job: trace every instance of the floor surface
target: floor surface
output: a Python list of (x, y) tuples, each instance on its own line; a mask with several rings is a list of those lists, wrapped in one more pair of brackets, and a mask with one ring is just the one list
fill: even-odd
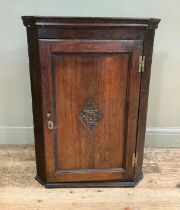
[(118, 210), (122, 209), (126, 210), (153, 209), (168, 210), (180, 210), (180, 149), (155, 149), (145, 148), (145, 156), (143, 169), (144, 173), (144, 179), (134, 188), (86, 188), (46, 189), (34, 180), (35, 173), (35, 163), (34, 146), (18, 146), (0, 146), (0, 210), (73, 210)]

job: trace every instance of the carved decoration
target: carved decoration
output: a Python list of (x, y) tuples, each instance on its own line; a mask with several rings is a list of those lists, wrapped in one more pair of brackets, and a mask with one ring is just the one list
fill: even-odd
[(80, 112), (79, 117), (79, 118), (83, 124), (87, 129), (90, 133), (92, 133), (96, 127), (98, 123), (102, 118), (103, 117), (103, 113), (99, 110), (98, 109), (95, 104), (92, 100), (89, 100), (85, 106), (85, 108)]

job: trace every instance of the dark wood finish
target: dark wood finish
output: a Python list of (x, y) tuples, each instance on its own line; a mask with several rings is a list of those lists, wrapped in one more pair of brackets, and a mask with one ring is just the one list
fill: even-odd
[(128, 181), (127, 180), (115, 181), (107, 181), (95, 182), (97, 181), (89, 182), (68, 182), (70, 183), (62, 182), (48, 182), (44, 180), (40, 177), (37, 174), (35, 178), (40, 184), (41, 184), (45, 186), (47, 188), (67, 188), (71, 187), (75, 188), (79, 187), (78, 188), (97, 188), (101, 187), (105, 188), (110, 187), (116, 188), (114, 187), (135, 187), (143, 178), (143, 174), (140, 174), (138, 178), (137, 176), (136, 179)]
[[(107, 187), (134, 186), (142, 177), (142, 167), (147, 106), (154, 32), (158, 25), (160, 19), (135, 19), (113, 18), (92, 18), (36, 17), (22, 16), (24, 24), (27, 27), (33, 107), (34, 125), (36, 153), (37, 171), (36, 179), (47, 187), (91, 187), (102, 186)], [(144, 72), (138, 72), (139, 66), (139, 59), (141, 55), (146, 56)], [(137, 165), (132, 166), (133, 153), (138, 154)], [(51, 119), (54, 124), (54, 129), (48, 129), (48, 123)]]
[(138, 153), (138, 163), (135, 169), (135, 177), (137, 177), (141, 172), (142, 174), (143, 155), (144, 153), (144, 143), (146, 128), (146, 121), (148, 104), (149, 86), (151, 70), (152, 57), (153, 49), (154, 35), (155, 31), (153, 30), (147, 30), (146, 35), (144, 41), (144, 55), (146, 56), (145, 69), (145, 70), (142, 75), (141, 82), (140, 96), (139, 109), (139, 114), (137, 134), (137, 143), (136, 150)]
[(45, 160), (44, 141), (43, 120), (42, 98), (41, 77), (40, 71), (39, 54), (39, 49), (38, 45), (37, 32), (36, 28), (27, 28), (27, 32), (28, 44), (32, 47), (28, 47), (29, 63), (30, 72), (31, 86), (31, 92), (33, 100), (32, 99), (33, 116), (34, 128), (35, 146), (36, 162), (37, 174), (43, 178), (41, 179), (46, 179), (46, 167)]
[[(65, 181), (98, 180), (132, 179), (133, 175), (132, 160), (132, 155), (135, 150), (136, 138), (136, 130), (139, 100), (140, 78), (141, 74), (137, 71), (139, 57), (142, 53), (143, 45), (142, 41), (88, 41), (71, 41), (62, 41), (40, 40), (40, 58), (43, 75), (43, 89), (44, 113), (56, 113), (53, 120), (56, 124), (55, 137), (52, 131), (47, 130), (47, 116), (44, 117), (45, 125), (44, 129), (47, 133), (45, 142), (48, 142), (48, 151), (51, 156), (47, 162), (47, 168), (49, 176), (49, 180)], [(78, 115), (85, 104), (89, 99), (93, 100), (102, 112), (104, 116), (101, 122), (94, 132), (90, 134), (78, 118)], [(55, 151), (49, 149), (55, 147)]]

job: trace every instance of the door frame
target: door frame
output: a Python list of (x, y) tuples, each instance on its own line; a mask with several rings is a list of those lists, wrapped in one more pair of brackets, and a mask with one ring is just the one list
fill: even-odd
[[(138, 121), (138, 113), (140, 90), (141, 76), (141, 72), (138, 72), (139, 64), (139, 56), (141, 56), (143, 52), (143, 40), (74, 40), (43, 40), (45, 39), (39, 41), (40, 61), (41, 71), (42, 87), (43, 109), (44, 116), (43, 117), (44, 138), (45, 146), (46, 168), (47, 181), (67, 182), (71, 181), (70, 176), (71, 178), (73, 174), (78, 175), (78, 179), (74, 181), (82, 182), (81, 180), (85, 179), (86, 175), (90, 174), (91, 178), (86, 181), (104, 181), (109, 180), (108, 174), (114, 175), (112, 181), (128, 180), (132, 180), (134, 173), (134, 167), (132, 167), (132, 158), (136, 148), (137, 125)], [(61, 52), (92, 52), (107, 53), (111, 52), (116, 53), (130, 53), (131, 58), (130, 69), (129, 67), (130, 73), (130, 86), (128, 94), (128, 114), (127, 112), (128, 120), (127, 125), (131, 121), (130, 126), (127, 126), (127, 136), (128, 139), (126, 143), (126, 156), (129, 158), (126, 158), (125, 171), (121, 171), (121, 176), (119, 170), (115, 171), (113, 170), (106, 171), (101, 180), (96, 178), (101, 176), (102, 170), (98, 172), (95, 168), (95, 170), (88, 169), (81, 173), (72, 171), (67, 172), (62, 170), (61, 173), (57, 172), (55, 159), (56, 151), (56, 144), (54, 140), (56, 137), (56, 127), (55, 100), (53, 94), (54, 92), (52, 70), (51, 53), (57, 53)], [(50, 130), (46, 127), (49, 120), (54, 121), (54, 129)], [(47, 118), (47, 113), (51, 113), (51, 117)], [(137, 103), (133, 106), (130, 104)], [(59, 177), (63, 177), (60, 179)]]

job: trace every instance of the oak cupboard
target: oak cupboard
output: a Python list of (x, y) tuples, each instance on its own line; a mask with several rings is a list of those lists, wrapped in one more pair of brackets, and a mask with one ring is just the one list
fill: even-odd
[(37, 174), (36, 179), (47, 187), (106, 187), (135, 186), (142, 177), (142, 168), (148, 95), (154, 35), (160, 19), (104, 18), (55, 17), (23, 16), (22, 19), (27, 31), (29, 60), (32, 96)]

